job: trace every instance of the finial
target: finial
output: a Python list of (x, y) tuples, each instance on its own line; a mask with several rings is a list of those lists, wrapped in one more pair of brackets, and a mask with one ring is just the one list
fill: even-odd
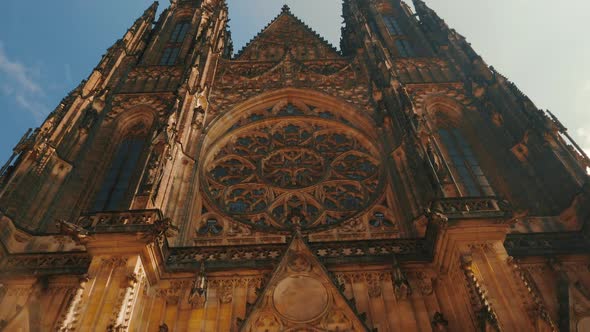
[(282, 8), (282, 12), (285, 13), (290, 13), (290, 7), (286, 4), (284, 4)]

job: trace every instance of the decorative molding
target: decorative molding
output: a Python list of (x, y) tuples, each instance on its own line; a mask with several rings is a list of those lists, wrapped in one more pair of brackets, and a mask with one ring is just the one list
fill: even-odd
[(58, 326), (58, 331), (63, 332), (73, 331), (75, 329), (82, 304), (83, 295), (87, 284), (90, 279), (86, 276), (82, 276), (79, 280), (78, 286), (75, 290), (75, 292), (68, 301), (67, 308), (61, 318), (61, 321), (55, 326)]
[(493, 331), (500, 332), (502, 330), (499, 324), (498, 317), (493, 308), (487, 296), (487, 292), (482, 284), (478, 279), (472, 267), (472, 257), (469, 255), (465, 255), (461, 257), (461, 267), (464, 273), (469, 297), (474, 314), (482, 331)]
[(92, 230), (98, 229), (103, 227), (107, 228), (116, 227), (122, 227), (138, 225), (152, 225), (158, 220), (162, 219), (162, 214), (160, 210), (154, 209), (152, 210), (144, 210), (104, 212), (91, 213), (89, 214), (84, 214), (78, 218), (77, 225), (85, 229)]
[(25, 275), (34, 274), (38, 275), (55, 274), (85, 274), (90, 264), (91, 258), (88, 254), (76, 252), (76, 253), (61, 252), (59, 253), (35, 254), (15, 254), (5, 257), (0, 263), (0, 269), (4, 275)]
[(559, 233), (541, 233), (519, 234), (511, 234), (507, 235), (504, 245), (509, 255), (515, 257), (540, 256), (566, 255), (581, 254), (586, 254), (590, 253), (590, 239), (581, 232), (561, 232)]
[(428, 296), (434, 294), (434, 283), (436, 279), (436, 275), (430, 271), (412, 271), (407, 273), (408, 278), (413, 289), (418, 290), (424, 296)]
[(512, 210), (508, 202), (498, 200), (497, 198), (491, 197), (477, 197), (475, 198), (447, 198), (434, 201), (431, 205), (431, 209), (435, 212), (441, 213), (449, 219), (468, 219), (495, 218), (502, 219), (511, 216)]
[(169, 254), (166, 260), (167, 267), (172, 270), (184, 270), (197, 267), (201, 261), (205, 260), (208, 266), (219, 268), (228, 267), (235, 268), (251, 266), (270, 266), (273, 262), (277, 262), (286, 250), (286, 245), (270, 244), (272, 245), (225, 246), (205, 247), (177, 248), (169, 248)]
[(151, 108), (156, 114), (163, 124), (167, 113), (168, 115), (176, 102), (176, 98), (173, 93), (141, 94), (119, 94), (113, 97), (111, 111), (106, 116), (106, 121), (111, 121), (126, 111), (138, 107), (142, 106)]
[(537, 325), (537, 320), (541, 319), (547, 323), (552, 331), (557, 332), (559, 330), (555, 323), (548, 312), (541, 294), (533, 279), (527, 271), (521, 268), (517, 261), (511, 257), (509, 257), (506, 262), (511, 268), (516, 278), (515, 278), (520, 290), (524, 289), (524, 293), (522, 290), (520, 296), (528, 314), (530, 320), (533, 325)]

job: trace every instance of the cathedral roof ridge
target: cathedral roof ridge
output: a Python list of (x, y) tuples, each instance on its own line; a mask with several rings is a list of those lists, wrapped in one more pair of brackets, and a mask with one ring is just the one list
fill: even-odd
[(281, 12), (277, 15), (252, 38), (235, 54), (233, 58), (235, 59), (241, 56), (247, 48), (251, 45), (266, 31), (283, 16), (288, 16), (294, 19), (297, 23), (301, 24), (304, 28), (314, 36), (320, 40), (333, 51), (341, 55), (341, 52), (333, 45), (322, 36), (293, 13), (288, 5), (284, 4), (281, 9)]

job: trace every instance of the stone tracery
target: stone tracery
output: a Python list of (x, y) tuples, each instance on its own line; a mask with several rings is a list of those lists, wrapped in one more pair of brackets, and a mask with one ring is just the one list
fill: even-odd
[(275, 229), (285, 229), (297, 225), (303, 228), (312, 228), (336, 224), (349, 219), (364, 211), (375, 200), (379, 193), (380, 166), (378, 150), (365, 135), (353, 128), (350, 122), (337, 118), (332, 111), (282, 101), (271, 108), (250, 112), (237, 121), (214, 146), (206, 159), (203, 177), (208, 198), (220, 211), (236, 220), (252, 225)]

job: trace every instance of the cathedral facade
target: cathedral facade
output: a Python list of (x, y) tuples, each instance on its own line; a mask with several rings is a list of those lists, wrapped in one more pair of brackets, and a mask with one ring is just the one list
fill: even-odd
[(551, 113), (539, 109), (512, 82), (484, 62), (465, 40), (421, 0), (414, 0), (414, 10), (399, 0), (344, 0), (342, 37), (339, 51), (296, 17), (287, 7), (240, 51), (234, 53), (228, 22), (228, 6), (223, 0), (173, 0), (157, 19), (155, 2), (109, 50), (87, 79), (74, 89), (37, 129), (24, 135), (0, 173), (0, 331), (582, 331), (590, 331), (590, 160)]

